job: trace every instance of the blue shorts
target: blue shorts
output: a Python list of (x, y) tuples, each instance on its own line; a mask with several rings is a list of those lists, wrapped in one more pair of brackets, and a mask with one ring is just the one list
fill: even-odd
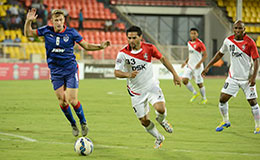
[(64, 85), (65, 88), (78, 88), (79, 84), (79, 80), (78, 71), (77, 69), (76, 72), (73, 73), (68, 75), (64, 76), (51, 75), (51, 79), (53, 86), (54, 90), (56, 90), (62, 86)]

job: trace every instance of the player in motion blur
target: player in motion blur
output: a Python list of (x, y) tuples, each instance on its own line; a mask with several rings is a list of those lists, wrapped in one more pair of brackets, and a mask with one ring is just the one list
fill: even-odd
[(128, 39), (128, 44), (118, 53), (116, 61), (114, 73), (116, 77), (121, 78), (127, 78), (127, 87), (130, 97), (131, 95), (132, 106), (134, 110), (142, 125), (145, 127), (146, 131), (156, 138), (155, 144), (154, 148), (160, 148), (164, 139), (165, 139), (163, 135), (159, 133), (156, 127), (152, 121), (150, 121), (148, 116), (149, 110), (149, 103), (155, 108), (157, 117), (156, 118), (157, 122), (166, 130), (166, 132), (172, 133), (173, 129), (170, 123), (166, 119), (166, 113), (165, 101), (164, 96), (160, 87), (159, 86), (159, 81), (154, 78), (151, 60), (153, 57), (159, 59), (166, 68), (171, 72), (173, 76), (173, 80), (175, 85), (181, 85), (181, 81), (171, 64), (157, 49), (154, 45), (146, 43), (141, 42), (142, 38), (142, 32), (140, 28), (136, 26), (132, 26), (126, 30), (126, 35)]
[(192, 92), (193, 96), (190, 100), (190, 102), (193, 102), (199, 95), (193, 87), (189, 80), (194, 76), (196, 84), (198, 85), (202, 99), (200, 103), (201, 104), (206, 104), (207, 102), (205, 88), (203, 85), (203, 79), (201, 75), (201, 71), (202, 72), (204, 68), (203, 63), (207, 57), (207, 54), (205, 46), (203, 42), (199, 39), (198, 38), (198, 29), (194, 28), (190, 28), (190, 39), (191, 39), (188, 43), (189, 56), (188, 57), (181, 67), (185, 67), (184, 73), (182, 79), (183, 84), (185, 85), (190, 92)]
[(235, 97), (240, 88), (242, 89), (251, 107), (255, 122), (255, 129), (254, 134), (260, 134), (260, 115), (259, 106), (257, 102), (256, 82), (256, 78), (259, 64), (258, 60), (259, 56), (255, 42), (251, 38), (245, 34), (245, 29), (244, 24), (240, 19), (233, 24), (233, 28), (234, 34), (228, 37), (224, 40), (223, 45), (206, 67), (202, 73), (203, 77), (207, 73), (210, 67), (216, 62), (223, 57), (224, 54), (229, 54), (230, 56), (231, 63), (228, 76), (222, 89), (219, 102), (219, 106), (220, 112), (223, 118), (223, 122), (218, 126), (217, 125), (216, 131), (219, 132), (226, 128), (232, 126), (229, 120), (228, 107), (228, 100), (233, 96)]
[(92, 44), (88, 44), (76, 30), (68, 27), (64, 25), (65, 20), (63, 11), (56, 9), (52, 11), (51, 16), (51, 20), (54, 26), (44, 26), (40, 28), (36, 29), (31, 29), (31, 22), (37, 18), (36, 11), (34, 8), (28, 11), (27, 17), (24, 28), (24, 32), (26, 36), (44, 36), (45, 40), (45, 46), (46, 50), (48, 67), (50, 67), (51, 79), (55, 93), (59, 101), (59, 104), (64, 114), (71, 124), (72, 128), (72, 133), (75, 137), (79, 135), (79, 130), (73, 117), (69, 104), (72, 105), (80, 121), (82, 132), (82, 136), (86, 136), (88, 132), (88, 129), (82, 106), (78, 99), (78, 87), (79, 83), (78, 74), (78, 68), (73, 49), (75, 42), (79, 44), (83, 49), (90, 51), (100, 50), (105, 48), (110, 45), (109, 41), (102, 42), (100, 45)]

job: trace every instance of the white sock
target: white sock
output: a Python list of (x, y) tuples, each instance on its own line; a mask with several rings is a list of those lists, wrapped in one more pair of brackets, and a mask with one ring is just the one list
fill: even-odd
[(160, 134), (153, 122), (150, 121), (150, 123), (146, 128), (145, 126), (146, 131), (152, 135), (153, 137), (158, 138), (159, 138)]
[(224, 123), (225, 122), (229, 122), (228, 106), (228, 102), (224, 103), (219, 103), (219, 109), (221, 114), (223, 118)]
[(165, 112), (162, 114), (158, 112), (155, 110), (156, 116), (157, 114), (156, 120), (160, 123), (162, 123), (165, 119), (167, 115), (167, 110), (165, 107)]
[(206, 95), (205, 88), (204, 85), (201, 89), (200, 87), (200, 93), (203, 99), (205, 100), (206, 99)]
[(195, 96), (197, 94), (196, 90), (195, 90), (190, 82), (188, 82), (186, 86), (189, 91), (191, 91)]
[(259, 105), (257, 104), (253, 106), (251, 106), (253, 117), (254, 115), (255, 124), (256, 129), (258, 127), (260, 127), (260, 116)]

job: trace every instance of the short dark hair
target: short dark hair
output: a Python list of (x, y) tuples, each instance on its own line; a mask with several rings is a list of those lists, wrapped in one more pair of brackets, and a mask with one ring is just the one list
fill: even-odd
[(190, 32), (192, 31), (196, 31), (198, 34), (199, 32), (197, 28), (192, 28), (191, 27)]
[(140, 27), (136, 26), (132, 26), (130, 27), (126, 30), (126, 34), (127, 36), (129, 32), (137, 32), (138, 36), (141, 36), (142, 35), (142, 31)]

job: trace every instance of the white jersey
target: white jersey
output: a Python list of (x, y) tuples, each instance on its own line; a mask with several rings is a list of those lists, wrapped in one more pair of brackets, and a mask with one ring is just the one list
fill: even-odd
[(257, 59), (259, 56), (255, 43), (251, 38), (246, 35), (244, 36), (243, 40), (238, 41), (234, 39), (234, 35), (233, 35), (226, 38), (220, 50), (221, 53), (225, 54), (229, 53), (230, 55), (231, 64), (229, 70), (229, 77), (238, 80), (248, 80), (252, 73), (253, 66), (252, 59)]
[(125, 47), (118, 53), (115, 66), (115, 70), (119, 70), (125, 72), (139, 71), (139, 72), (135, 78), (128, 78), (127, 81), (127, 85), (129, 93), (129, 94), (140, 95), (141, 92), (146, 90), (157, 84), (160, 84), (158, 80), (154, 78), (152, 65), (151, 61), (153, 56), (154, 57), (158, 59), (159, 59), (163, 56), (162, 55), (153, 44), (141, 43), (141, 46), (140, 50), (136, 51), (131, 51), (129, 45)]
[[(200, 60), (201, 62), (202, 56), (202, 52), (206, 51), (205, 45), (204, 44), (201, 40), (197, 39), (195, 40), (197, 41), (191, 42), (193, 41), (189, 41), (188, 44), (189, 56), (188, 67), (193, 70), (199, 62)], [(202, 63), (201, 66), (203, 68), (204, 68)]]

